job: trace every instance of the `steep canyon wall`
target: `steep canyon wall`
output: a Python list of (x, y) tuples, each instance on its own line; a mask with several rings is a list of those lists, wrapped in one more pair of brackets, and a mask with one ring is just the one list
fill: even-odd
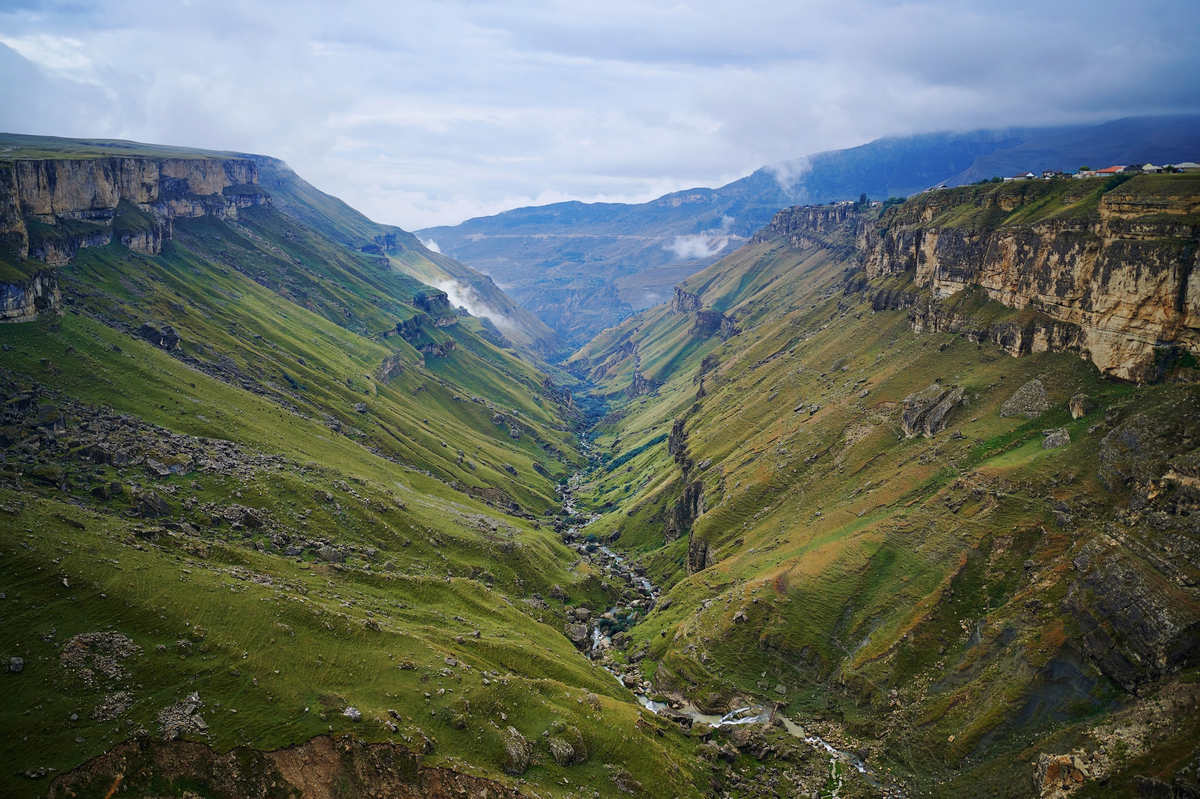
[[(1106, 374), (1139, 383), (1162, 378), (1163, 364), (1181, 353), (1200, 354), (1200, 185), (1182, 176), (1146, 176), (1106, 190), (1102, 180), (1030, 181), (1028, 185), (974, 186), (922, 194), (875, 217), (849, 208), (801, 208), (782, 211), (759, 238), (785, 237), (791, 247), (843, 246), (834, 229), (854, 234), (854, 255), (863, 270), (876, 309), (908, 309), (914, 330), (953, 332), (996, 342), (1015, 355), (1048, 350), (1076, 352), (1094, 362)], [(954, 296), (978, 286), (988, 298), (1023, 313), (998, 321), (954, 310)]]
[(58, 306), (57, 282), (39, 265), (25, 263), (31, 260), (53, 267), (65, 265), (82, 247), (103, 246), (115, 240), (144, 255), (160, 254), (163, 242), (170, 239), (172, 219), (211, 216), (236, 220), (239, 208), (269, 202), (269, 196), (258, 187), (258, 167), (252, 160), (240, 158), (163, 158), (119, 156), (115, 157), (22, 159), (0, 161), (0, 254), (16, 272), (26, 273), (24, 280), (10, 276), (0, 284), (0, 321), (20, 321), (36, 317), (37, 311)]

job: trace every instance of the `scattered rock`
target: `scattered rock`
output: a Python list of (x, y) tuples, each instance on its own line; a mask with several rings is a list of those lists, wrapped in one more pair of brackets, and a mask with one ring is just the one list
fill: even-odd
[(611, 777), (614, 784), (619, 790), (626, 793), (634, 794), (642, 791), (642, 786), (626, 769), (619, 767), (615, 767)]
[(348, 706), (343, 710), (342, 715), (348, 718), (353, 722), (357, 722), (361, 721), (362, 715), (358, 709), (352, 706)]
[(133, 697), (128, 692), (119, 691), (103, 699), (92, 711), (91, 716), (96, 721), (105, 722), (113, 720), (128, 711), (133, 706)]
[(121, 661), (141, 653), (141, 649), (126, 635), (113, 631), (78, 634), (67, 641), (60, 655), (61, 664), (88, 685), (94, 685), (99, 680), (119, 681), (130, 676)]
[(165, 740), (174, 740), (185, 734), (208, 735), (208, 726), (197, 711), (203, 706), (198, 692), (194, 692), (185, 699), (160, 711), (157, 718), (161, 734)]
[(21, 673), (24, 668), (24, 660), (19, 657), (11, 657), (7, 666), (7, 671), (10, 673)]
[(1062, 799), (1081, 786), (1092, 776), (1091, 771), (1092, 756), (1083, 754), (1053, 755), (1042, 752), (1034, 768), (1033, 779), (1035, 792), (1040, 799)]

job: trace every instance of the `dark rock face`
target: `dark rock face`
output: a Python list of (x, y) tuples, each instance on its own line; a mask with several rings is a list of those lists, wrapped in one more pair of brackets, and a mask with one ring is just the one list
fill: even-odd
[(720, 312), (709, 310), (698, 310), (695, 317), (695, 321), (688, 334), (695, 338), (702, 339), (717, 335), (726, 340), (737, 334), (738, 330), (733, 320)]
[(424, 741), (423, 752), (414, 752), (401, 745), (365, 743), (347, 735), (336, 739), (323, 735), (297, 746), (266, 752), (243, 746), (218, 755), (205, 744), (183, 741), (163, 742), (132, 740), (70, 772), (56, 777), (49, 787), (48, 799), (66, 799), (73, 796), (104, 796), (121, 774), (121, 786), (128, 786), (128, 795), (156, 795), (160, 785), (178, 782), (192, 784), (212, 799), (286, 799), (293, 796), (340, 796), (344, 785), (368, 785), (376, 795), (401, 799), (520, 799), (521, 793), (496, 782), (455, 772), (449, 769), (425, 767), (419, 755), (433, 753), (433, 743), (421, 733), (419, 739)]
[(1086, 653), (1108, 677), (1132, 691), (1140, 684), (1166, 676), (1200, 662), (1200, 623), (1156, 584), (1154, 576), (1119, 550), (1107, 549), (1101, 542), (1091, 542), (1073, 562), (1080, 575), (1064, 602), (1064, 607), (1077, 621), (1083, 634), (1082, 643)]
[(902, 425), (906, 436), (910, 438), (920, 435), (932, 437), (945, 428), (949, 414), (962, 399), (963, 391), (961, 387), (944, 388), (936, 382), (924, 390), (905, 397), (902, 418)]
[(16, 282), (0, 283), (0, 322), (17, 322), (35, 320), (39, 314), (44, 312), (57, 311), (61, 302), (61, 296), (57, 278), (53, 271), (44, 269), (37, 272), (26, 281)]
[(694, 311), (699, 311), (702, 306), (702, 300), (698, 295), (687, 292), (680, 286), (674, 286), (674, 296), (671, 305), (671, 312), (685, 314)]
[(668, 544), (690, 531), (693, 523), (706, 510), (702, 483), (698, 480), (687, 482), (681, 496), (666, 512), (664, 522), (664, 538)]
[(631, 384), (625, 391), (627, 397), (631, 399), (649, 394), (658, 388), (662, 384), (657, 381), (647, 377), (639, 371), (635, 371)]
[(711, 546), (708, 542), (691, 534), (689, 541), (686, 564), (688, 574), (694, 574), (710, 566), (715, 562), (712, 558)]
[(174, 328), (168, 325), (161, 328), (149, 322), (144, 322), (139, 330), (141, 337), (152, 344), (168, 351), (178, 349), (182, 340)]

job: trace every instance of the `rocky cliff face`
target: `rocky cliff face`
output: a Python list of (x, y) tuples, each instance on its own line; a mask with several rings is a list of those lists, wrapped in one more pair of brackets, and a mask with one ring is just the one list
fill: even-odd
[(55, 225), (66, 219), (106, 223), (113, 219), (122, 200), (164, 219), (213, 215), (236, 219), (237, 208), (269, 201), (265, 192), (257, 189), (257, 165), (249, 159), (218, 159), (210, 158), (162, 159), (131, 157), (110, 157), (106, 158), (18, 160), (0, 164), (0, 233), (16, 234), (28, 244), (27, 222)]
[[(31, 258), (52, 266), (63, 266), (83, 247), (106, 245), (116, 240), (141, 254), (160, 254), (163, 242), (171, 236), (171, 219), (213, 216), (236, 220), (238, 209), (269, 202), (269, 196), (257, 187), (257, 164), (246, 158), (169, 158), (129, 157), (36, 159), (0, 161), (0, 246), (7, 256), (21, 262)], [(20, 292), (53, 299), (51, 307), (57, 306), (57, 292), (41, 293), (35, 280), (31, 289), (21, 288), (30, 284), (6, 284), (5, 295), (13, 303)], [(33, 316), (9, 313), (6, 305), (5, 320), (16, 321)]]
[(60, 293), (57, 279), (52, 270), (41, 270), (24, 282), (0, 282), (0, 321), (5, 322), (27, 321), (36, 318), (39, 312), (57, 307), (60, 301)]
[[(998, 342), (1015, 355), (1046, 350), (1078, 352), (1110, 375), (1142, 383), (1156, 378), (1156, 364), (1171, 347), (1200, 353), (1200, 247), (1200, 232), (1196, 224), (1200, 194), (1162, 180), (1162, 185), (1130, 183), (1107, 192), (1091, 186), (1094, 195), (1056, 196), (1051, 184), (1041, 182), (1024, 190), (971, 187), (929, 193), (884, 214), (877, 223), (858, 225), (857, 246), (868, 279), (907, 276), (917, 288), (931, 290), (932, 300), (900, 294), (886, 298), (885, 306), (908, 307), (916, 330), (971, 331)], [(983, 328), (970, 319), (942, 313), (938, 302), (974, 285), (982, 288), (989, 298), (1015, 309), (1029, 309), (1027, 321)], [(1023, 212), (1037, 221), (988, 224)], [(1065, 211), (1035, 218), (1048, 205)], [(1091, 181), (1076, 181), (1082, 193)]]

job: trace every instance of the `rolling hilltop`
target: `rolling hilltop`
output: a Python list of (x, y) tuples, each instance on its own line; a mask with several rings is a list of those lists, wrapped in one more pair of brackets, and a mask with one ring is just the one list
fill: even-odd
[[(481, 275), (318, 192), (273, 158), (117, 143), (7, 137), (0, 148), (0, 400), (0, 656), (7, 669), (0, 793), (21, 797), (112, 796), (759, 797), (1195, 795), (1200, 752), (1200, 560), (1197, 556), (1200, 181), (1192, 174), (962, 186), (879, 207), (789, 207), (670, 290), (670, 300), (604, 329), (550, 375), (540, 359), (559, 344)], [(471, 286), (494, 313), (485, 318), (456, 307), (442, 281)]]
[(1200, 133), (1200, 118), (1192, 117), (1129, 118), (1099, 125), (928, 134), (877, 140), (855, 148), (821, 153), (764, 168), (720, 188), (698, 188), (677, 192), (640, 204), (570, 202), (518, 209), (449, 226), (424, 229), (418, 235), (436, 242), (442, 251), (493, 277), (517, 300), (576, 348), (630, 314), (671, 299), (673, 285), (735, 250), (771, 220), (775, 212), (787, 206), (858, 199), (863, 192), (873, 199), (910, 195), (944, 182), (952, 186), (1029, 170), (1074, 170), (1083, 165), (1195, 160)]

